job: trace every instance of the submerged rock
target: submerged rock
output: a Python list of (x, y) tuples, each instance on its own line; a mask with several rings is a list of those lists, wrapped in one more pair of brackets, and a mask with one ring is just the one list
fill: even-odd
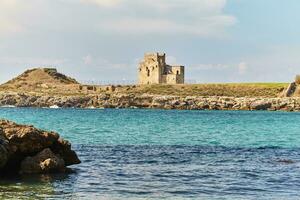
[(278, 163), (287, 164), (292, 164), (297, 163), (293, 160), (289, 159), (281, 159), (277, 160)]
[(45, 131), (26, 125), (22, 125), (6, 120), (0, 120), (0, 172), (23, 173), (41, 173), (62, 172), (66, 171), (66, 166), (80, 163), (80, 161), (76, 154), (71, 148), (71, 144), (67, 141), (61, 138), (57, 133)]

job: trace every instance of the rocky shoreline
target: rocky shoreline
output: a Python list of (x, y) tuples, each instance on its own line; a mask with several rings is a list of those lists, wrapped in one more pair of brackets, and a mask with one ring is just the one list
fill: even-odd
[(0, 174), (5, 175), (10, 174), (14, 175), (19, 174), (35, 174), (58, 173), (64, 173), (69, 171), (67, 167), (68, 166), (81, 163), (76, 154), (71, 148), (71, 144), (67, 141), (63, 139), (55, 132), (49, 132), (34, 128), (33, 126), (23, 125), (17, 124), (13, 122), (5, 120), (0, 120)]
[(276, 110), (285, 111), (300, 111), (300, 98), (294, 97), (267, 98), (263, 97), (220, 97), (216, 96), (210, 97), (199, 97), (195, 96), (183, 97), (167, 95), (150, 95), (146, 94), (142, 95), (126, 94), (107, 94), (80, 96), (54, 96), (13, 93), (0, 93), (0, 106), (33, 107), (51, 107), (74, 108), (140, 108), (169, 109), (192, 110), (263, 110), (278, 111)]

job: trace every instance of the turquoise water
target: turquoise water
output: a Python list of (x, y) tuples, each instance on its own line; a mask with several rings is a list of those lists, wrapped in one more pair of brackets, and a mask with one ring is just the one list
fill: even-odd
[(300, 113), (272, 112), (225, 111), (181, 111), (149, 110), (88, 110), (66, 109), (28, 109), (0, 109), (0, 117), (16, 121), (20, 123), (31, 124), (43, 129), (56, 131), (73, 143), (78, 144), (121, 145), (201, 145), (205, 146), (209, 145), (231, 147), (262, 147), (267, 146), (286, 147), (290, 148), (295, 147), (300, 147)]
[[(104, 199), (300, 199), (300, 113), (272, 112), (227, 111), (198, 111), (154, 110), (118, 110), (48, 109), (22, 108), (0, 108), (0, 118), (13, 120), (19, 123), (31, 124), (43, 129), (58, 131), (62, 137), (70, 140), (83, 163), (73, 167), (77, 173), (69, 175), (26, 177), (18, 177), (14, 180), (0, 180), (0, 197), (9, 198), (16, 195), (23, 198)], [(288, 160), (293, 162), (289, 164), (279, 160)]]

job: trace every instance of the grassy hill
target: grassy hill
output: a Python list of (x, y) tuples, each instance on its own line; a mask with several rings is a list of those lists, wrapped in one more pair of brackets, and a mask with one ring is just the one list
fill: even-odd
[(26, 71), (20, 75), (1, 85), (0, 90), (8, 91), (25, 92), (41, 92), (41, 93), (45, 92), (49, 93), (56, 92), (60, 92), (64, 93), (69, 91), (73, 91), (74, 89), (78, 88), (79, 83), (74, 79), (58, 72), (56, 69), (48, 68), (35, 68)]

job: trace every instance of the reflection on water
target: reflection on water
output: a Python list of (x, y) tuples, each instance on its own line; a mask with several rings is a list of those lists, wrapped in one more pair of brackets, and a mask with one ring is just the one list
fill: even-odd
[(43, 199), (51, 197), (54, 197), (58, 195), (54, 188), (54, 183), (66, 181), (71, 175), (61, 174), (51, 175), (30, 175), (14, 177), (7, 177), (1, 178), (0, 183), (0, 198), (3, 199)]

